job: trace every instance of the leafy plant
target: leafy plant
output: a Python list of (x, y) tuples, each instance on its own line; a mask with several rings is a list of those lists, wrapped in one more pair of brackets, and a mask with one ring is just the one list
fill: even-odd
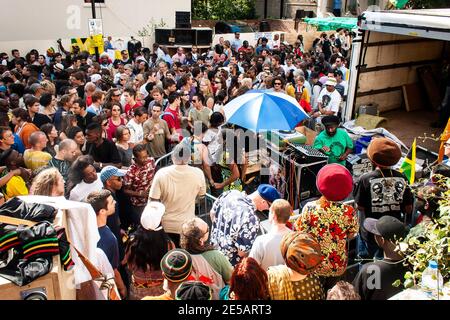
[(143, 27), (142, 29), (137, 31), (137, 34), (141, 37), (152, 37), (155, 31), (155, 28), (158, 27), (166, 27), (167, 25), (165, 21), (161, 18), (160, 22), (158, 23), (155, 22), (154, 18), (151, 18), (151, 19), (148, 24)]
[[(439, 203), (439, 216), (424, 227), (423, 233), (417, 236), (411, 236), (399, 244), (400, 250), (405, 257), (405, 262), (411, 271), (407, 272), (404, 277), (404, 286), (407, 288), (419, 284), (422, 276), (422, 272), (426, 269), (430, 260), (437, 261), (439, 270), (443, 277), (445, 282), (450, 280), (450, 254), (449, 250), (450, 236), (450, 179), (442, 177), (438, 183), (446, 186), (445, 191)], [(400, 285), (399, 280), (395, 284)]]

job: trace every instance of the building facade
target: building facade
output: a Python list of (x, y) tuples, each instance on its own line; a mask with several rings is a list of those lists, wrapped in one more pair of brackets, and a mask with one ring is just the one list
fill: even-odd
[[(20, 0), (2, 0), (2, 18), (0, 22), (0, 52), (8, 52), (14, 48), (24, 53), (34, 49), (43, 52), (50, 47), (57, 49), (56, 40), (61, 38), (66, 49), (70, 46), (70, 38), (85, 38), (89, 36), (88, 20), (92, 17), (91, 4), (89, 0), (42, 0), (38, 1)], [(132, 36), (148, 47), (153, 43), (153, 36), (147, 37), (140, 37), (138, 33), (149, 25), (163, 23), (168, 27), (175, 27), (175, 11), (191, 11), (191, 0), (173, 0), (169, 1), (159, 0), (96, 0), (96, 9), (97, 18), (102, 20), (104, 37), (112, 36), (113, 40), (120, 39), (127, 41)]]

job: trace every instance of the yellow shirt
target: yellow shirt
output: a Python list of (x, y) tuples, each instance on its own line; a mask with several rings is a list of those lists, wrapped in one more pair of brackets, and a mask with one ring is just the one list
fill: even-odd
[(5, 187), (6, 187), (6, 191), (5, 198), (6, 201), (16, 196), (28, 195), (29, 193), (28, 189), (25, 182), (21, 176), (13, 176), (7, 183)]
[(41, 168), (47, 165), (49, 161), (53, 158), (52, 157), (49, 153), (41, 151), (34, 151), (30, 149), (26, 149), (24, 153), (24, 158), (25, 166), (33, 171), (37, 169)]
[[(292, 97), (295, 98), (296, 88), (292, 84), (288, 84), (286, 87), (286, 93)], [(302, 99), (309, 103), (310, 103), (310, 95), (307, 88), (305, 87), (303, 87), (303, 89), (302, 94), (300, 99)]]

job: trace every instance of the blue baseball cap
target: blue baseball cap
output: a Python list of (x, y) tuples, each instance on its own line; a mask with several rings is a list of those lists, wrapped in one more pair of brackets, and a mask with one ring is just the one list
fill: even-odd
[(281, 198), (281, 197), (278, 191), (272, 186), (268, 184), (261, 184), (258, 188), (257, 190), (261, 197), (265, 200), (270, 203), (272, 203), (276, 200)]
[(121, 172), (117, 167), (113, 166), (107, 166), (102, 169), (100, 174), (100, 178), (103, 184), (109, 179), (112, 177), (121, 177), (125, 176), (125, 173)]

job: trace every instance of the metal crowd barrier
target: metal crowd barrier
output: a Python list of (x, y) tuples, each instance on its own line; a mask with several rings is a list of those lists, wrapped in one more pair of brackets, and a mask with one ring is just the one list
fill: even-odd
[(173, 151), (172, 151), (163, 156), (158, 159), (155, 163), (156, 170), (157, 170), (164, 167), (168, 166), (172, 164), (172, 159), (171, 157), (173, 153)]

